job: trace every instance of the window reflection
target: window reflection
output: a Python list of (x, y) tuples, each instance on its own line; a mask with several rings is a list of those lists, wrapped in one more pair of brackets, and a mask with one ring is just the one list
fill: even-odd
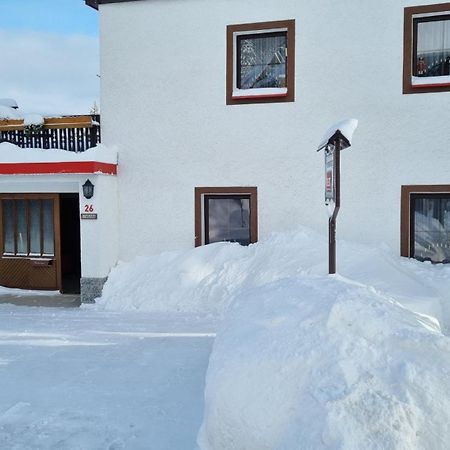
[(413, 244), (414, 257), (420, 260), (428, 260), (434, 262), (450, 262), (450, 198), (438, 196), (434, 197), (413, 198), (414, 241)]
[(238, 242), (242, 245), (250, 245), (250, 201), (249, 196), (208, 196), (205, 198), (206, 228), (206, 243), (210, 243), (223, 241)]
[(2, 199), (1, 203), (3, 214), (3, 231), (3, 253), (8, 255), (27, 256), (33, 256), (54, 255), (54, 222), (53, 199), (47, 199), (43, 200), (37, 199)]
[(27, 221), (26, 200), (18, 200), (16, 203), (16, 210), (17, 232), (17, 254), (28, 254), (28, 236)]
[(54, 255), (54, 237), (53, 214), (53, 200), (42, 200), (43, 208), (43, 254), (48, 255)]
[(281, 33), (259, 34), (248, 36), (249, 35), (238, 36), (237, 40), (239, 65), (237, 85), (238, 89), (269, 88), (282, 88), (286, 87), (286, 43), (287, 45), (286, 31)]
[(4, 253), (13, 254), (15, 253), (14, 232), (14, 221), (13, 200), (3, 200), (3, 214), (4, 250), (3, 248)]
[(435, 20), (428, 18), (416, 19), (416, 31), (417, 35), (416, 54), (416, 63), (413, 75), (421, 77), (443, 76), (450, 75), (450, 16), (445, 16), (444, 20)]

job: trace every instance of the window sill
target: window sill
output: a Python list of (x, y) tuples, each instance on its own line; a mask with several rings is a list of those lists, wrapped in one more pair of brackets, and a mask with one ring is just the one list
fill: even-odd
[(444, 82), (446, 83), (433, 83), (415, 84), (411, 84), (411, 88), (414, 89), (420, 89), (433, 88), (446, 87), (450, 87), (450, 83), (448, 82)]
[(232, 99), (233, 100), (237, 100), (258, 99), (262, 99), (283, 98), (288, 96), (287, 91), (286, 93), (274, 94), (267, 94), (247, 95), (237, 95), (233, 94)]

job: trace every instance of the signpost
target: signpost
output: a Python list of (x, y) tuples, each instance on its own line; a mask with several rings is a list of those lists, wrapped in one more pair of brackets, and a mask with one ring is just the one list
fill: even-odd
[[(331, 128), (322, 142), (317, 151), (324, 149), (325, 161), (325, 205), (327, 206), (329, 218), (329, 231), (328, 235), (329, 253), (329, 274), (336, 274), (336, 221), (340, 206), (340, 151), (351, 146), (350, 140), (358, 122), (354, 119), (351, 120), (343, 122)], [(340, 129), (346, 129), (348, 138)]]

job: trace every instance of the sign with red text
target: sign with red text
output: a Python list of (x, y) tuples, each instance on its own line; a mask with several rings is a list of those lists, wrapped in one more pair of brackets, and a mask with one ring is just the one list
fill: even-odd
[(325, 204), (327, 205), (331, 202), (336, 203), (335, 174), (335, 156), (334, 147), (327, 147), (325, 150)]

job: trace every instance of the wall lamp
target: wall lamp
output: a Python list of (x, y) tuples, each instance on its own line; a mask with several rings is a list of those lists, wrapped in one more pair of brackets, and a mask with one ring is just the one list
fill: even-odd
[(89, 199), (93, 197), (94, 193), (94, 185), (90, 181), (88, 178), (85, 183), (82, 186), (84, 198)]

